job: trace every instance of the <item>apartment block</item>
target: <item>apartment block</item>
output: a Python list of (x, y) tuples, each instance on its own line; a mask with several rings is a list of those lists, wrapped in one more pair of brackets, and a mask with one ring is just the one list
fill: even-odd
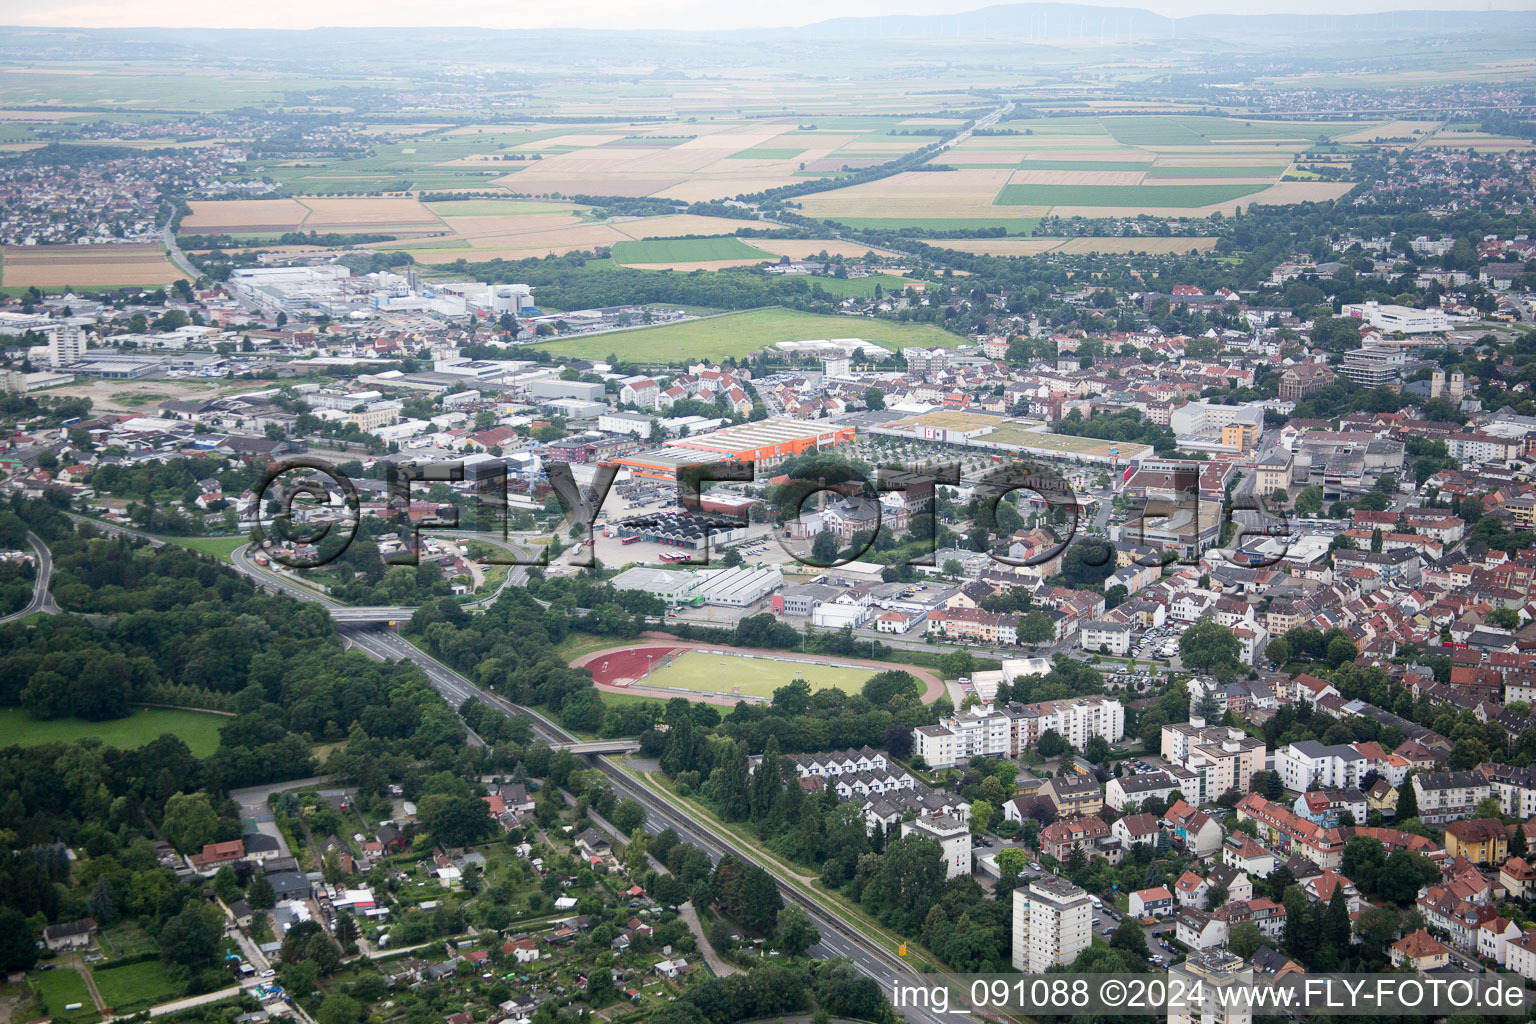
[(1184, 1000), (1170, 1001), (1167, 1013), (1168, 1024), (1252, 1024), (1252, 1003), (1236, 994), (1252, 987), (1254, 981), (1253, 970), (1242, 958), (1222, 947), (1197, 950), (1184, 961), (1169, 968), (1170, 991), (1176, 982), (1181, 982), (1180, 990), (1189, 994)]
[(1052, 966), (1070, 963), (1091, 944), (1092, 904), (1087, 892), (1069, 881), (1055, 876), (1043, 876), (1032, 881), (1028, 887), (1015, 889), (1013, 895), (1012, 962), (1016, 970), (1039, 975)]
[(1198, 804), (1213, 801), (1228, 790), (1249, 792), (1253, 773), (1264, 769), (1266, 757), (1265, 743), (1235, 728), (1179, 723), (1164, 726), (1161, 733), (1161, 753), (1164, 758), (1198, 777), (1201, 790), (1197, 793), (1184, 792), (1185, 797)]
[(1475, 772), (1455, 771), (1422, 773), (1413, 776), (1409, 783), (1414, 787), (1420, 818), (1425, 824), (1437, 825), (1473, 816), (1477, 804), (1491, 795), (1491, 788), (1485, 776)]

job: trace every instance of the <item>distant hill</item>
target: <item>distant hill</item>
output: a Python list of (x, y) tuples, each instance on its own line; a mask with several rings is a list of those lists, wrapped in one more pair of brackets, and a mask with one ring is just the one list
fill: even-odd
[(826, 39), (1000, 37), (1045, 41), (1168, 37), (1181, 38), (1246, 36), (1252, 42), (1255, 36), (1288, 38), (1323, 37), (1333, 41), (1366, 33), (1409, 34), (1436, 34), (1536, 29), (1536, 11), (1401, 11), (1354, 15), (1226, 14), (1169, 18), (1144, 9), (1046, 2), (1002, 4), (954, 14), (836, 18), (789, 31), (793, 34)]

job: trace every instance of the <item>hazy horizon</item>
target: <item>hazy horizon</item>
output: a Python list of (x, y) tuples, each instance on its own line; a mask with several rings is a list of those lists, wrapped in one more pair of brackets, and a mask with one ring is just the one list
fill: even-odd
[[(451, 27), (498, 29), (728, 30), (802, 27), (833, 18), (957, 14), (997, 5), (986, 3), (935, 5), (924, 0), (838, 0), (832, 3), (792, 0), (771, 7), (772, 17), (764, 17), (764, 10), (717, 0), (680, 4), (667, 0), (571, 0), (561, 5), (499, 4), (482, 0), (446, 0), (429, 10), (403, 0), (274, 0), (261, 4), (241, 4), (212, 8), (199, 0), (132, 0), (122, 3), (104, 3), (99, 0), (57, 0), (49, 5), (22, 5), (11, 0), (0, 0), (0, 23), (18, 27), (100, 29), (122, 28), (303, 29), (346, 27), (406, 28)], [(1123, 3), (1061, 0), (1082, 7), (1120, 6), (1141, 8), (1170, 18), (1219, 13), (1264, 14), (1364, 14), (1398, 10), (1523, 11), (1536, 9), (1536, 3), (1461, 3), (1430, 0), (1262, 0), (1237, 13), (1221, 0), (1151, 0)]]

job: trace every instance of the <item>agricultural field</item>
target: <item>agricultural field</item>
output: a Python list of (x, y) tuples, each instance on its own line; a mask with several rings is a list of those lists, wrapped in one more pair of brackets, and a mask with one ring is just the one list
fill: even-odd
[(833, 666), (798, 660), (751, 656), (733, 653), (698, 650), (686, 650), (672, 656), (671, 660), (655, 668), (637, 684), (645, 687), (684, 690), (703, 693), (770, 698), (774, 690), (792, 682), (803, 677), (813, 691), (837, 687), (851, 694), (858, 693), (863, 685), (877, 669)]
[(230, 720), (222, 716), (200, 712), (153, 708), (138, 708), (127, 718), (98, 722), (69, 718), (38, 721), (20, 708), (0, 709), (0, 734), (8, 737), (6, 742), (29, 746), (57, 742), (66, 743), (87, 737), (98, 737), (104, 745), (125, 749), (136, 749), (166, 733), (176, 735), (186, 743), (194, 756), (205, 757), (213, 753), (219, 745), (219, 729)]
[(84, 290), (128, 286), (165, 286), (185, 276), (171, 262), (162, 246), (155, 244), (120, 244), (110, 245), (7, 246), (0, 257), (4, 284), (9, 290), (32, 286), (55, 289), (68, 286)]
[(1281, 182), (1297, 157), (1320, 143), (1363, 131), (1359, 123), (1284, 123), (1176, 114), (1151, 114), (1143, 116), (1069, 117), (1002, 122), (1002, 130), (1019, 134), (972, 136), (931, 160), (953, 170), (907, 173), (802, 198), (803, 213), (856, 227), (893, 229), (908, 226), (944, 230), (1004, 227), (1010, 235), (1029, 236), (1035, 219), (1044, 216), (1129, 216), (1144, 212), (1201, 217), (1219, 211), (1229, 214), (1240, 202), (1281, 203), (1323, 200), (1342, 195), (1350, 186), (1323, 182)]
[(212, 382), (183, 379), (173, 380), (117, 380), (109, 379), (79, 380), (68, 385), (49, 389), (47, 393), (52, 396), (89, 398), (93, 409), (104, 412), (130, 412), (143, 414), (146, 405), (168, 400), (212, 397), (218, 390), (218, 385)]
[(720, 269), (728, 266), (751, 265), (776, 258), (772, 255), (731, 235), (705, 238), (640, 240), (620, 241), (612, 247), (612, 258), (622, 265), (643, 269)]
[(961, 338), (933, 326), (808, 313), (772, 307), (684, 322), (554, 341), (540, 346), (553, 355), (598, 360), (615, 353), (622, 360), (646, 363), (687, 358), (720, 360), (732, 356), (740, 358), (781, 341), (857, 337), (894, 351), (906, 346), (953, 347)]

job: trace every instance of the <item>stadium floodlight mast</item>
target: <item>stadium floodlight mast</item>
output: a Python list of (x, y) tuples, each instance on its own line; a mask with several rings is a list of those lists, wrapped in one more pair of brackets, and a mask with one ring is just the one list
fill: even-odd
[[(334, 465), (312, 457), (294, 456), (269, 466), (246, 513), (256, 545), (266, 544), (265, 520), (282, 540), (311, 549), (304, 555), (272, 549), (271, 560), (292, 568), (316, 568), (339, 558), (356, 537), (360, 512), (356, 485)], [(882, 493), (901, 492), (906, 507), (934, 517), (934, 527), (905, 565), (934, 567), (937, 553), (937, 486), (960, 486), (959, 463), (878, 468), (873, 486), (854, 466), (838, 467), (844, 479), (791, 475), (785, 483), (798, 517), (809, 500), (832, 494), (856, 506), (873, 527), (856, 551), (828, 560), (814, 554), (814, 536), (803, 530), (772, 531), (775, 539), (790, 558), (816, 569), (832, 569), (857, 560), (871, 547), (883, 524)], [(1063, 555), (1076, 537), (1083, 505), (1069, 481), (1050, 466), (1020, 460), (994, 468), (973, 491), (994, 520), (1003, 499), (1020, 492), (1051, 513), (1053, 543), (1019, 558), (1008, 553), (986, 552), (994, 561), (1018, 568), (1050, 564)], [(455, 483), (464, 481), (464, 462), (454, 461), (392, 464), (388, 468), (389, 512), (402, 519), (402, 549), (383, 557), (389, 565), (414, 565), (419, 562), (421, 526), (459, 530), (458, 508), (427, 521), (410, 517), (413, 483)], [(568, 463), (546, 463), (545, 471), (563, 514), (555, 533), (568, 530), (581, 541), (569, 565), (595, 567), (595, 523), (619, 471), (612, 465), (598, 465), (589, 487), (580, 487)], [(1248, 537), (1287, 538), (1289, 533), (1282, 515), (1271, 512), (1257, 493), (1249, 492), (1219, 503), (1218, 523), (1235, 527), (1223, 546), (1212, 549), (1229, 563), (1255, 569), (1284, 559), (1289, 546), (1284, 540), (1268, 553), (1242, 551), (1241, 544)], [(1200, 470), (1182, 466), (1170, 473), (1167, 489), (1148, 497), (1141, 515), (1124, 526), (1121, 539), (1146, 542), (1149, 520), (1188, 521), (1197, 540), (1194, 551), (1179, 557), (1184, 564), (1199, 563), (1198, 537), (1206, 526), (1202, 512), (1214, 502), (1200, 495)], [(705, 484), (756, 481), (756, 465), (748, 461), (724, 461), (684, 467), (678, 471), (678, 508), (687, 513), (701, 511)], [(500, 465), (478, 479), (471, 502), (477, 524), (500, 524), (503, 541), (507, 538), (507, 471)], [(710, 535), (746, 528), (745, 517), (700, 516), (697, 556), (676, 560), (679, 565), (709, 565)], [(331, 510), (341, 509), (308, 534), (295, 530), (293, 505), (303, 495)], [(513, 550), (497, 549), (474, 557), (479, 564), (548, 566), (548, 547), (526, 559)], [(1111, 544), (1085, 545), (1080, 555), (1086, 565), (1102, 566), (1115, 556)], [(662, 523), (661, 518), (645, 515), (624, 521), (632, 530)], [(1233, 518), (1232, 512), (1251, 512), (1256, 515)], [(277, 506), (264, 518), (263, 507)]]

